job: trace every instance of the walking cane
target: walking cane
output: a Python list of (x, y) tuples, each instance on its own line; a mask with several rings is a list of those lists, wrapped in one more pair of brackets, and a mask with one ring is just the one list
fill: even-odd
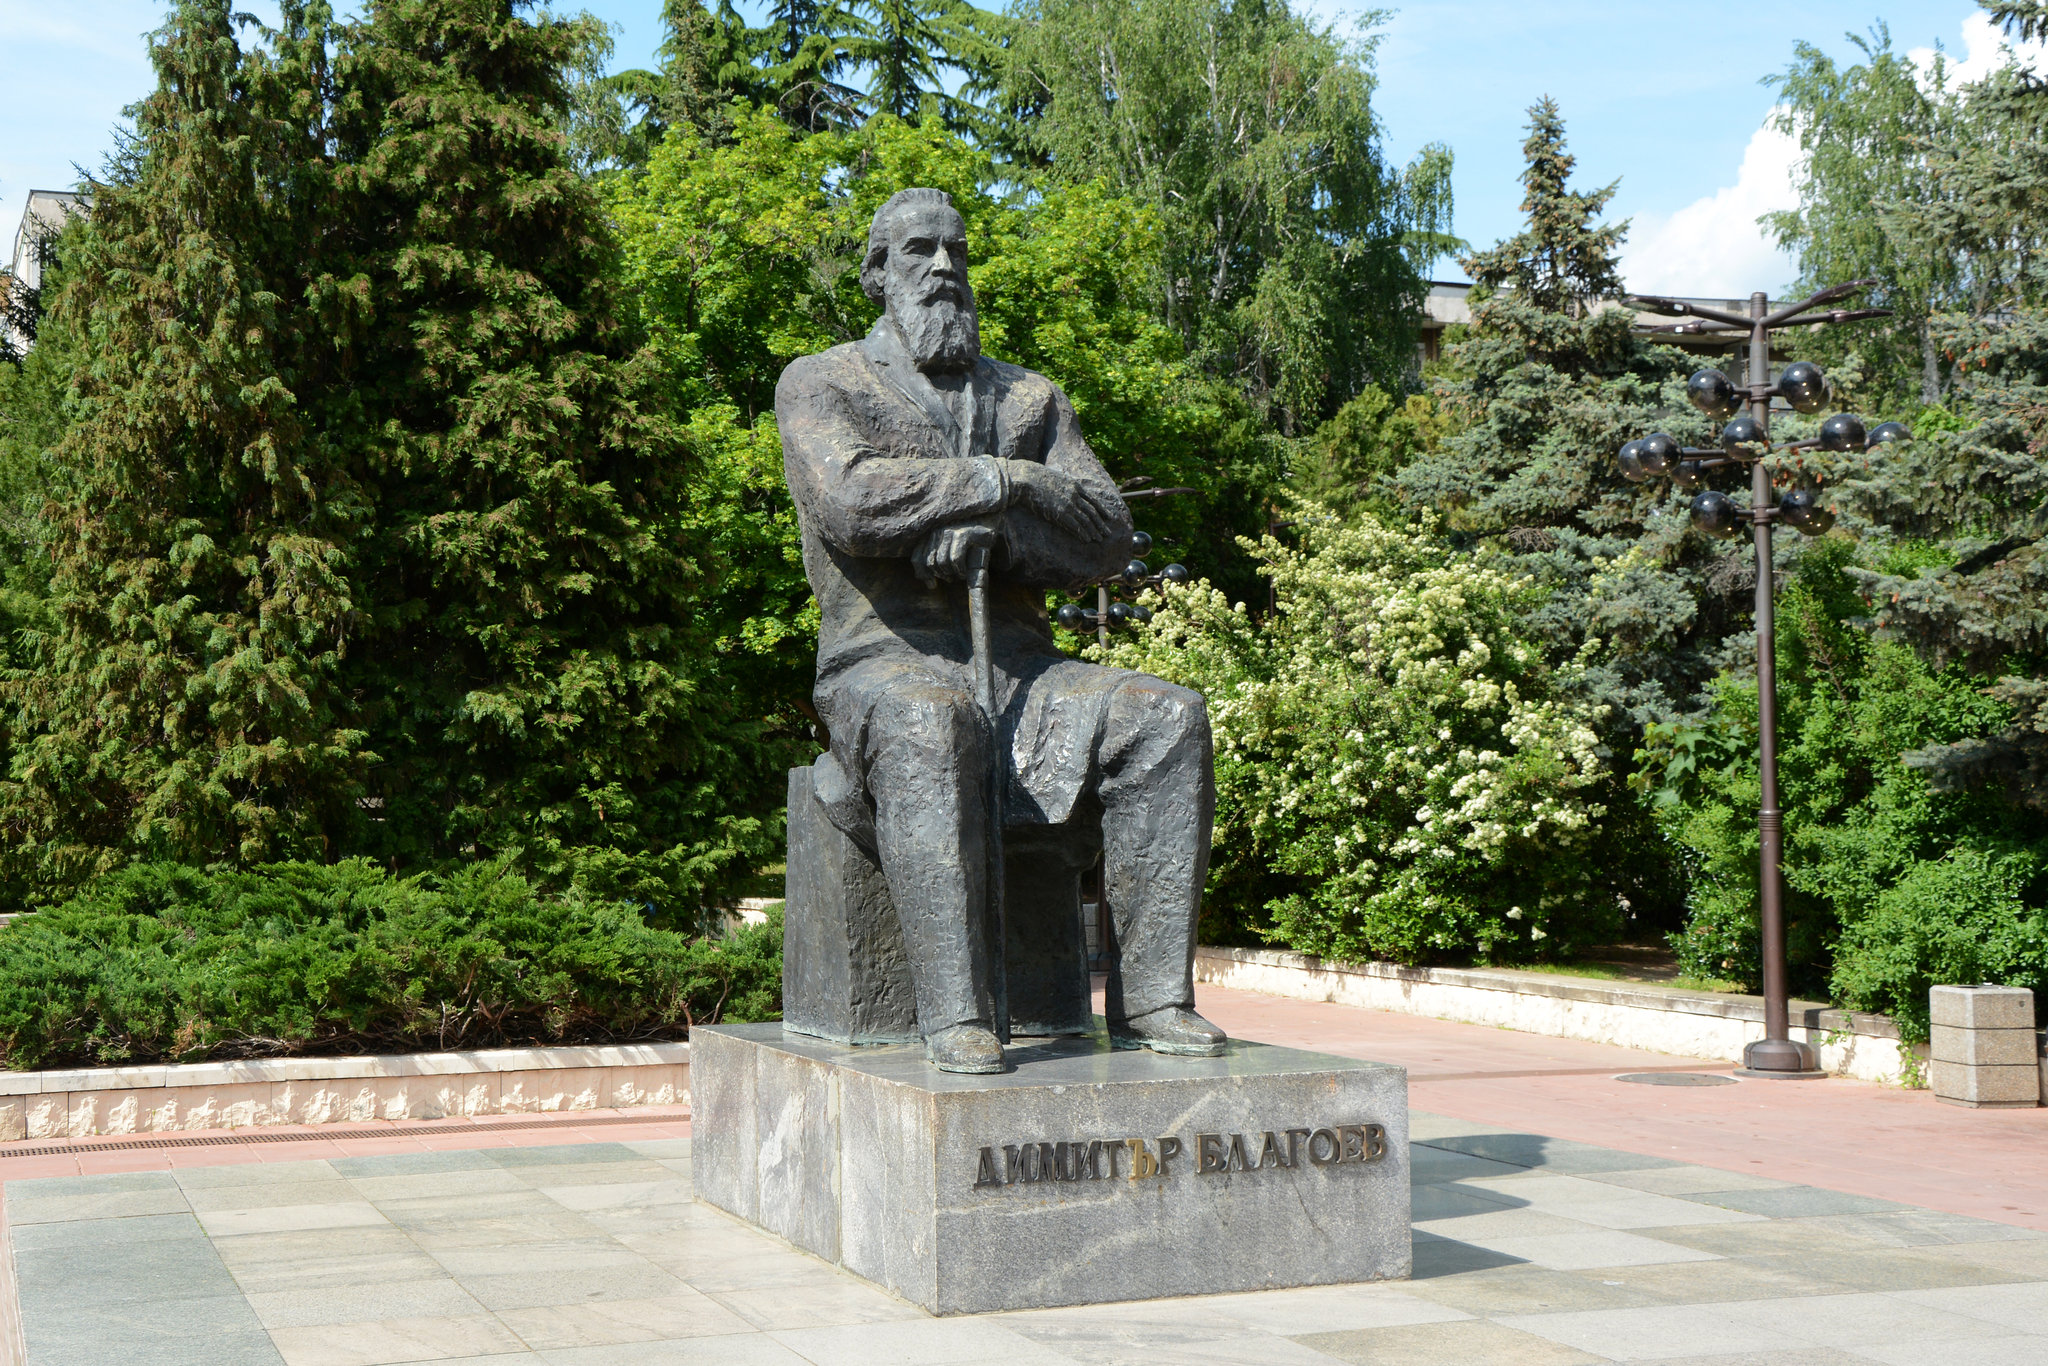
[(989, 868), (986, 879), (986, 893), (993, 939), (990, 957), (995, 1032), (1000, 1042), (1010, 1042), (1006, 963), (1007, 935), (1005, 900), (1003, 808), (1007, 773), (996, 694), (989, 608), (990, 548), (976, 546), (969, 551), (968, 595), (975, 699), (989, 726), (991, 742), (987, 798)]

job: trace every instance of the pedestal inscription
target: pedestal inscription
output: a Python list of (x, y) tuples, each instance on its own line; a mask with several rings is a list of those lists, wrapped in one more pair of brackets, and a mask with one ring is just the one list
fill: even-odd
[(758, 1025), (702, 1028), (692, 1035), (693, 1170), (701, 1197), (938, 1313), (976, 1312), (1403, 1277), (1410, 1271), (1406, 1072), (1395, 1067), (1233, 1040), (1226, 1056), (1196, 1060), (1110, 1049), (1099, 1027), (1092, 1037), (1016, 1041), (1009, 1072), (985, 1077), (933, 1071), (916, 1046), (850, 1047)]

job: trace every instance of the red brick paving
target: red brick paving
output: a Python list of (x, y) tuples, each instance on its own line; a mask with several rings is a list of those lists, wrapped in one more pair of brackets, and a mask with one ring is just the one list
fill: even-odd
[(1808, 1082), (1741, 1080), (1734, 1086), (1682, 1088), (1616, 1082), (1614, 1074), (1664, 1067), (1727, 1073), (1731, 1065), (1492, 1028), (1204, 986), (1197, 991), (1201, 1012), (1237, 1037), (1401, 1064), (1410, 1069), (1410, 1106), (1453, 1118), (2048, 1230), (2048, 1110), (1973, 1110), (1939, 1103), (1928, 1093), (1837, 1078)]

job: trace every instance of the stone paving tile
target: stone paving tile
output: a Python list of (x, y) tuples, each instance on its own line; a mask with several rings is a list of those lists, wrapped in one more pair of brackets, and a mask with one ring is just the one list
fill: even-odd
[(237, 1188), (334, 1180), (339, 1176), (333, 1164), (325, 1160), (182, 1167), (169, 1173), (181, 1188), (188, 1192), (225, 1187)]
[(286, 1366), (384, 1366), (442, 1359), (450, 1356), (518, 1352), (526, 1346), (493, 1316), (446, 1317), (377, 1320), (344, 1324), (272, 1329), (271, 1336)]
[(1682, 1165), (1677, 1163), (1539, 1135), (1495, 1132), (1431, 1139), (1427, 1146), (1555, 1173), (1572, 1174), (1611, 1171), (1637, 1171)]
[(501, 1321), (531, 1347), (539, 1350), (709, 1336), (724, 1336), (754, 1331), (751, 1324), (710, 1298), (684, 1285), (653, 1299), (628, 1299), (539, 1307), (504, 1308), (496, 1312)]
[(1545, 1366), (1578, 1366), (1603, 1360), (1598, 1356), (1496, 1323), (1478, 1320), (1372, 1331), (1316, 1334), (1295, 1339), (1339, 1361), (1368, 1366)]
[(1796, 1183), (1693, 1165), (1679, 1165), (1666, 1168), (1643, 1170), (1606, 1171), (1585, 1174), (1588, 1180), (1658, 1194), (1675, 1196), (1719, 1191), (1781, 1189)]
[(1574, 1271), (1595, 1268), (1629, 1267), (1714, 1260), (1717, 1255), (1630, 1233), (1611, 1230), (1588, 1230), (1570, 1233), (1496, 1237), (1481, 1240), (1483, 1246), (1523, 1262), (1562, 1271)]
[(1788, 1351), (1707, 1355), (1664, 1360), (1660, 1366), (1871, 1366), (1872, 1358), (1831, 1348), (1801, 1348)]
[(881, 1323), (925, 1318), (923, 1311), (875, 1287), (842, 1273), (830, 1280), (781, 1286), (768, 1289), (706, 1290), (709, 1297), (758, 1329), (767, 1330), (841, 1326), (859, 1323)]
[(645, 1210), (663, 1206), (695, 1203), (694, 1189), (687, 1183), (668, 1175), (661, 1179), (594, 1185), (547, 1183), (533, 1188), (564, 1207), (582, 1213), (600, 1211)]
[(523, 1192), (531, 1189), (530, 1185), (513, 1172), (492, 1164), (482, 1169), (353, 1176), (347, 1182), (360, 1197), (380, 1204), (416, 1199)]
[(506, 1168), (507, 1172), (534, 1188), (541, 1186), (594, 1186), (608, 1184), (644, 1184), (675, 1181), (677, 1174), (659, 1160), (634, 1156), (629, 1160), (594, 1163), (561, 1164), (555, 1166)]
[[(1228, 1296), (1131, 1302), (1005, 1313), (994, 1317), (1001, 1325), (1084, 1366), (1180, 1366), (1295, 1366), (1295, 1362), (1328, 1366), (1333, 1357), (1246, 1322), (1241, 1307), (1228, 1312), (1215, 1306), (1218, 1299), (1236, 1303), (1252, 1296)], [(1372, 1286), (1365, 1293), (1375, 1297), (1381, 1290)]]
[(622, 1142), (588, 1142), (561, 1144), (544, 1144), (475, 1150), (490, 1161), (511, 1169), (616, 1163), (642, 1163), (647, 1159)]
[(7, 1183), (7, 1220), (13, 1227), (45, 1222), (130, 1217), (178, 1213), (190, 1209), (185, 1195), (165, 1172), (121, 1174), (136, 1177), (165, 1177), (165, 1183), (134, 1188), (75, 1193), (34, 1189), (47, 1184), (70, 1185), (102, 1178), (51, 1178)]
[(17, 1249), (36, 1250), (47, 1248), (97, 1245), (116, 1242), (134, 1244), (170, 1239), (204, 1239), (205, 1235), (196, 1218), (188, 1213), (81, 1220), (24, 1225), (10, 1229), (11, 1240)]
[(1929, 1244), (1916, 1249), (1921, 1252), (1961, 1263), (1994, 1268), (2019, 1278), (2048, 1280), (2048, 1243), (2002, 1241), (1964, 1244)]
[[(1169, 1361), (1176, 1366), (1337, 1366), (1344, 1360), (1288, 1338), (1262, 1334), (1222, 1339), (1179, 1343), (1164, 1351), (1145, 1345), (1074, 1343), (1062, 1345), (1058, 1351), (1079, 1366), (1161, 1366)], [(1395, 1333), (1413, 1331), (1409, 1329), (1380, 1330)]]
[(679, 1158), (686, 1159), (691, 1156), (693, 1139), (688, 1138), (673, 1139), (629, 1140), (623, 1145), (639, 1155), (657, 1160)]
[(203, 1238), (176, 1238), (134, 1243), (117, 1242), (53, 1247), (17, 1252), (15, 1277), (25, 1323), (67, 1313), (78, 1307), (129, 1303), (172, 1304), (182, 1300), (241, 1295), (240, 1288), (209, 1243)]
[(1475, 1177), (1520, 1174), (1526, 1172), (1527, 1168), (1416, 1143), (1411, 1146), (1411, 1183), (1418, 1185), (1454, 1181)]
[(400, 1200), (381, 1203), (378, 1207), (391, 1224), (406, 1231), (428, 1250), (502, 1246), (511, 1243), (603, 1238), (605, 1231), (534, 1190), (490, 1194)]
[(1663, 1303), (1702, 1303), (1839, 1294), (1843, 1287), (1828, 1281), (1798, 1274), (1799, 1259), (1783, 1257), (1770, 1266), (1739, 1258), (1726, 1258), (1714, 1261), (1613, 1268), (1580, 1274), (1598, 1278), (1603, 1286), (1610, 1286)]
[(413, 1151), (330, 1159), (328, 1164), (337, 1174), (352, 1179), (360, 1177), (378, 1177), (481, 1170), (503, 1170), (502, 1165), (492, 1160), (487, 1150)]
[(1515, 1236), (1536, 1236), (1584, 1232), (1587, 1226), (1569, 1218), (1526, 1207), (1509, 1207), (1490, 1203), (1480, 1212), (1454, 1213), (1438, 1218), (1413, 1218), (1417, 1230), (1465, 1242), (1490, 1245), (1500, 1238)]
[(1797, 1350), (1823, 1345), (1768, 1324), (1754, 1322), (1741, 1305), (1664, 1305), (1656, 1307), (1501, 1317), (1495, 1321), (1609, 1359), (1635, 1361), (1697, 1356), (1703, 1346), (1711, 1346), (1726, 1354)]
[(1339, 1331), (1445, 1321), (1465, 1317), (1460, 1310), (1407, 1293), (1406, 1282), (1364, 1287), (1351, 1285), (1287, 1289), (1240, 1294), (1203, 1296), (1202, 1306), (1255, 1331), (1290, 1336), (1308, 1332)]
[(170, 1307), (159, 1303), (132, 1302), (69, 1306), (58, 1312), (39, 1314), (24, 1324), (29, 1360), (36, 1366), (107, 1366), (111, 1363), (132, 1363), (136, 1366), (280, 1366), (283, 1358), (240, 1294), (185, 1299)]
[(1069, 1362), (1073, 1359), (1023, 1336), (990, 1319), (969, 1317), (786, 1330), (771, 1332), (769, 1336), (816, 1366), (947, 1366), (981, 1360), (1003, 1360), (1022, 1366)]
[(290, 1328), (353, 1323), (367, 1320), (436, 1317), (472, 1317), (486, 1314), (486, 1308), (453, 1279), (444, 1276), (369, 1283), (336, 1280), (318, 1288), (247, 1293), (247, 1298), (259, 1321), (268, 1329)]
[(359, 1203), (364, 1196), (353, 1184), (336, 1176), (329, 1176), (324, 1179), (259, 1183), (246, 1186), (212, 1185), (184, 1189), (184, 1198), (191, 1209), (202, 1215), (222, 1211)]
[(646, 1300), (679, 1293), (687, 1289), (679, 1279), (644, 1260), (579, 1269), (541, 1268), (515, 1273), (458, 1276), (461, 1286), (487, 1308), (495, 1311), (533, 1307), (547, 1307), (608, 1301)]
[(1896, 1297), (1919, 1305), (1988, 1321), (2020, 1332), (2048, 1337), (2048, 1281), (2029, 1283), (1964, 1286), (1901, 1292)]
[(2040, 1277), (1936, 1256), (1917, 1249), (1895, 1249), (1853, 1246), (1820, 1253), (1780, 1254), (1746, 1259), (1753, 1264), (1831, 1283), (1843, 1290), (1865, 1290), (1875, 1287), (1897, 1292), (2037, 1281)]
[(1476, 1178), (1459, 1182), (1453, 1189), (1507, 1199), (1524, 1207), (1558, 1214), (1584, 1223), (1611, 1229), (1637, 1229), (1698, 1222), (1759, 1222), (1766, 1216), (1731, 1210), (1717, 1210), (1712, 1220), (1701, 1216), (1702, 1206), (1684, 1198), (1616, 1188), (1581, 1176), (1525, 1173), (1507, 1177)]
[(1490, 1248), (1432, 1234), (1424, 1230), (1415, 1230), (1412, 1235), (1412, 1281), (1422, 1281), (1479, 1270), (1522, 1264), (1523, 1259), (1506, 1255)]
[[(1571, 1310), (1635, 1307), (1667, 1302), (1665, 1297), (1628, 1280), (1519, 1263), (1412, 1282), (1404, 1288), (1405, 1293), (1472, 1315), (1557, 1312)], [(1615, 1277), (1674, 1270), (1686, 1275), (1725, 1265), (1718, 1263), (1673, 1268), (1661, 1267), (1631, 1268), (1613, 1273)]]
[(652, 1267), (652, 1263), (610, 1238), (597, 1237), (580, 1239), (550, 1240), (425, 1249), (450, 1274), (460, 1278), (554, 1271), (590, 1271), (617, 1268)]
[(1819, 1345), (1851, 1350), (1909, 1339), (1942, 1339), (1959, 1341), (2009, 1335), (2011, 1329), (1983, 1319), (1880, 1292), (1812, 1297), (1793, 1300), (1753, 1300), (1725, 1306), (1740, 1310), (1746, 1321)]
[(1808, 1227), (1834, 1231), (1883, 1246), (1911, 1247), (1992, 1242), (2036, 1242), (2048, 1247), (2048, 1235), (2036, 1230), (1943, 1212), (1910, 1208), (1895, 1211), (1811, 1217), (1805, 1221)]
[(1811, 1216), (1853, 1214), (1903, 1210), (1910, 1207), (1893, 1202), (1806, 1186), (1791, 1185), (1773, 1189), (1730, 1190), (1698, 1193), (1683, 1198), (1693, 1201), (1778, 1219)]
[(546, 1366), (812, 1366), (804, 1358), (764, 1334), (752, 1333), (742, 1336), (699, 1338), (606, 1346), (547, 1350), (539, 1356)]
[(441, 1266), (400, 1230), (388, 1227), (251, 1235), (213, 1240), (214, 1249), (246, 1294), (325, 1288), (343, 1282), (361, 1285), (379, 1285), (422, 1277), (435, 1278), (447, 1275)]
[(1971, 1339), (1963, 1343), (1944, 1339), (1909, 1341), (1862, 1348), (1859, 1353), (1860, 1359), (1895, 1366), (2048, 1366), (2048, 1343), (2036, 1336)]
[(1470, 1188), (1461, 1181), (1455, 1184), (1430, 1184), (1417, 1187), (1411, 1192), (1411, 1222), (1421, 1223), (1495, 1212), (1524, 1206), (1526, 1202), (1512, 1196), (1495, 1194), (1489, 1191)]
[(195, 1212), (207, 1235), (218, 1238), (261, 1233), (294, 1232), (381, 1226), (388, 1222), (377, 1207), (366, 1201), (350, 1200), (265, 1207)]
[[(1404, 1284), (1330, 1287), (936, 1320), (894, 1296), (692, 1199), (687, 1140), (535, 1144), (498, 1150), (424, 1151), (253, 1166), (195, 1168), (127, 1191), (102, 1185), (167, 1173), (11, 1183), (9, 1202), (43, 1200), (58, 1217), (13, 1229), (31, 1319), (38, 1293), (54, 1318), (132, 1347), (73, 1360), (225, 1366), (366, 1366), (432, 1360), (583, 1366), (1324, 1366), (1337, 1362), (1545, 1366), (1620, 1358), (1713, 1366), (1833, 1366), (2048, 1363), (2048, 1239), (1998, 1224), (1868, 1200), (1844, 1206), (1811, 1189), (1422, 1116), (1415, 1156), (1415, 1280)], [(279, 1218), (336, 1207), (372, 1210), (377, 1224), (204, 1237), (213, 1220)], [(135, 1301), (81, 1305), (75, 1286), (106, 1275), (107, 1261)], [(165, 1311), (182, 1317), (166, 1356), (134, 1333)], [(241, 1332), (197, 1333), (190, 1316), (239, 1305)], [(121, 1196), (120, 1217), (65, 1218), (72, 1202)], [(1739, 1200), (1776, 1199), (1784, 1213), (1733, 1208)], [(168, 1194), (177, 1212), (129, 1213)], [(307, 1200), (304, 1192), (349, 1193), (346, 1201)], [(269, 1354), (233, 1356), (251, 1343)]]

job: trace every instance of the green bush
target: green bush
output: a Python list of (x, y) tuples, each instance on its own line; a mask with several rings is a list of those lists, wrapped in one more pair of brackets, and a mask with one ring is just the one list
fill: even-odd
[[(1984, 691), (1988, 680), (1957, 664), (1937, 669), (1905, 646), (1872, 638), (1860, 625), (1869, 608), (1857, 592), (1858, 548), (1843, 537), (1807, 544), (1779, 604), (1777, 697), (1787, 951), (1793, 988), (1924, 1021), (1926, 985), (2023, 970), (2022, 925), (2048, 905), (2048, 827), (1993, 788), (1941, 790), (1901, 756), (1999, 728), (2007, 709)], [(1713, 686), (1709, 710), (1682, 723), (1651, 726), (1640, 769), (1661, 825), (1685, 850), (1691, 872), (1690, 919), (1671, 941), (1684, 973), (1758, 985), (1757, 691), (1754, 676), (1725, 675)], [(1993, 932), (2000, 915), (2015, 928)]]
[(1924, 1042), (1929, 1034), (1929, 988), (1938, 984), (1972, 985), (1982, 982), (2031, 988), (2040, 1000), (2048, 996), (2048, 913), (2026, 906), (2022, 891), (2039, 870), (2033, 858), (1962, 848), (1942, 860), (1920, 863), (1895, 885), (1879, 895), (1868, 913), (1848, 927), (1837, 944), (1833, 984), (1840, 998), (1851, 1006), (1893, 1015), (1907, 1041)]
[(1219, 917), (1303, 952), (1341, 959), (1380, 957), (1406, 962), (1543, 959), (1611, 940), (1622, 924), (1621, 892), (1608, 873), (1620, 861), (1603, 842), (1610, 771), (1597, 743), (1598, 708), (1573, 699), (1570, 670), (1552, 671), (1522, 625), (1541, 594), (1489, 553), (1461, 554), (1430, 520), (1402, 529), (1367, 518), (1346, 526), (1311, 504), (1296, 525), (1298, 549), (1271, 539), (1246, 546), (1272, 581), (1277, 609), (1257, 619), (1206, 582), (1168, 593), (1150, 626), (1112, 645), (1105, 662), (1154, 673), (1204, 692), (1215, 734), (1218, 807), (1205, 934)]
[(18, 921), (0, 935), (0, 1054), (11, 1069), (356, 1051), (389, 1052), (682, 1037), (693, 1024), (774, 1018), (780, 1011), (780, 918), (717, 944), (649, 926), (634, 905), (545, 894), (502, 862), (477, 864), (444, 876), (395, 877), (363, 859), (331, 865), (298, 862), (216, 873), (173, 864), (142, 864), (108, 875), (67, 902)]

